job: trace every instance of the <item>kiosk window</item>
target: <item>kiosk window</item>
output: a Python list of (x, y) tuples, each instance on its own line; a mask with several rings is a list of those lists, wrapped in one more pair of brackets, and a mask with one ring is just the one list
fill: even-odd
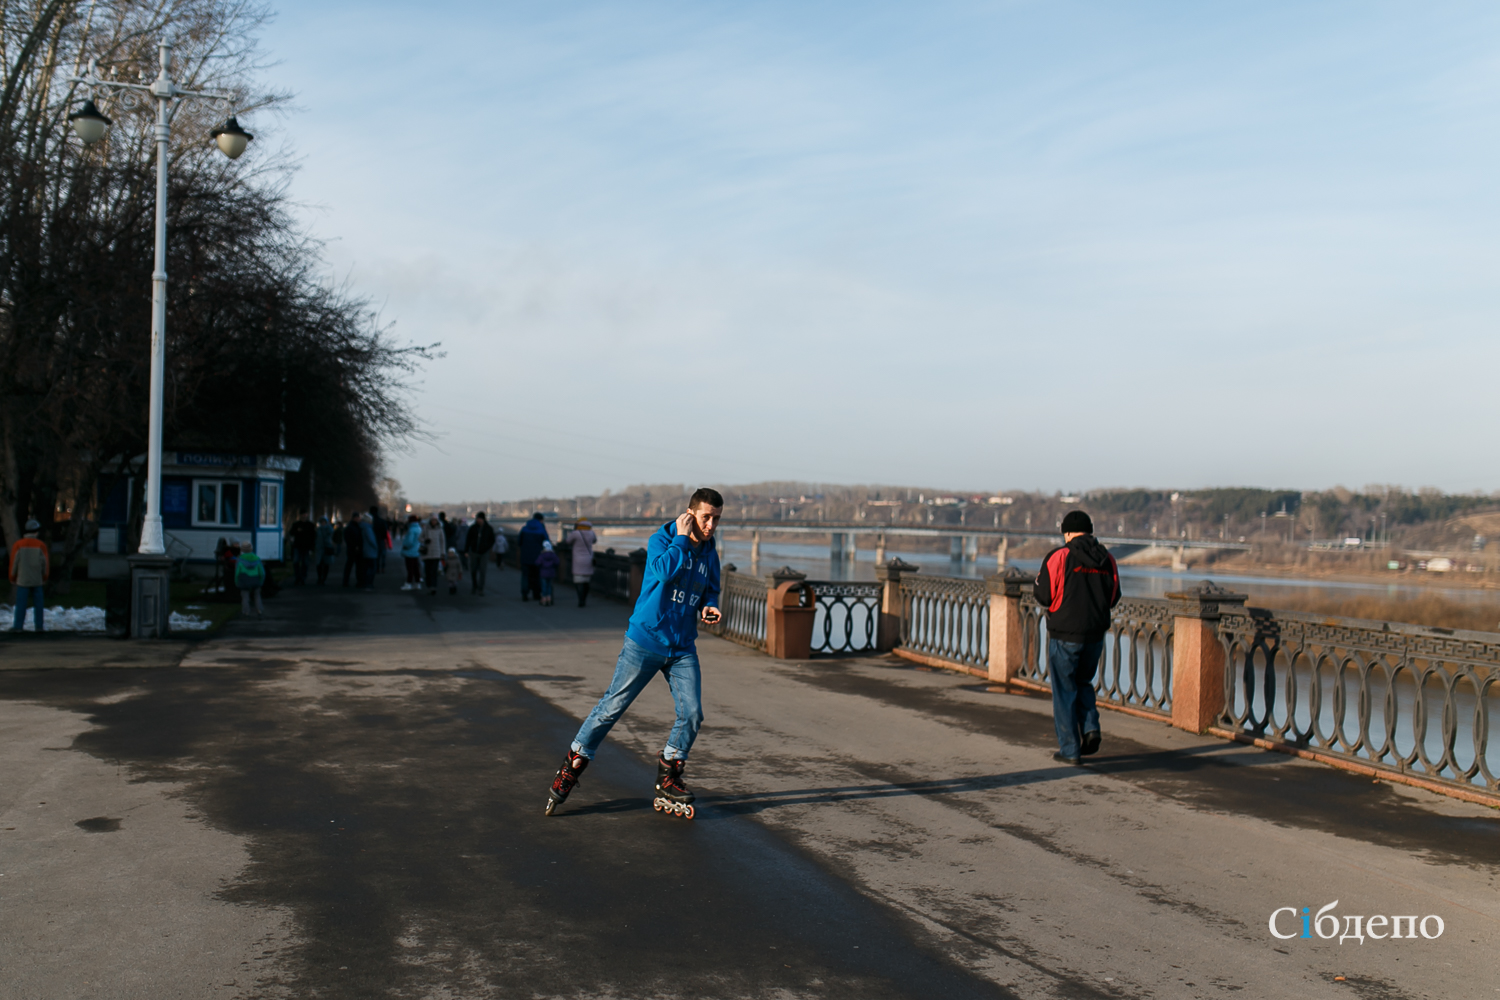
[(215, 526), (238, 526), (240, 522), (240, 502), (241, 486), (238, 482), (200, 481), (195, 482), (196, 501), (193, 521), (194, 525)]
[(279, 526), (280, 520), (280, 484), (274, 483), (261, 483), (259, 487), (259, 526), (265, 528), (274, 528)]

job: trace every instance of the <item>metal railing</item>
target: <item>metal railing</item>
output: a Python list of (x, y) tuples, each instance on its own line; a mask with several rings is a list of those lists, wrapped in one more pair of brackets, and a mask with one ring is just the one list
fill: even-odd
[(1465, 787), (1500, 792), (1500, 743), (1491, 745), (1487, 735), (1500, 724), (1500, 634), (1438, 630), (1415, 626), (1248, 608), (1222, 613), (1217, 630), (1226, 652), (1224, 728), (1295, 748), (1310, 749), (1373, 767)]
[[(1170, 601), (1147, 598), (1125, 598), (1111, 611), (1111, 624), (1105, 638), (1105, 649), (1094, 683), (1097, 699), (1103, 702), (1171, 718), (1171, 655), (1174, 615)], [(1017, 676), (1036, 685), (1050, 687), (1050, 674), (1045, 654), (1046, 638), (1045, 613), (1028, 591), (1021, 597), (1022, 635), (1022, 667)]]
[(814, 655), (873, 652), (877, 649), (878, 623), (883, 586), (877, 582), (808, 581), (816, 596), (816, 613), (813, 626), (812, 651)]
[(627, 554), (618, 554), (611, 548), (601, 553), (596, 551), (594, 555), (594, 573), (591, 579), (592, 590), (596, 593), (615, 600), (628, 601), (631, 569), (631, 557)]
[(985, 581), (913, 574), (901, 576), (900, 584), (903, 609), (901, 645), (910, 652), (975, 668), (987, 666), (989, 641), (989, 595)]
[(715, 626), (703, 626), (706, 630), (727, 639), (764, 651), (766, 644), (767, 585), (763, 577), (725, 570), (721, 576), (720, 610), (722, 614), (721, 622)]

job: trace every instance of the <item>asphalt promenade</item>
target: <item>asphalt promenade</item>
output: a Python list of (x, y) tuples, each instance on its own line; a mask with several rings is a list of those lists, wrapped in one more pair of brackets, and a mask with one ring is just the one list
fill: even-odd
[[(1085, 769), (1054, 763), (1048, 702), (991, 692), (975, 679), (882, 657), (786, 664), (709, 636), (701, 640), (707, 721), (687, 773), (700, 802), (698, 820), (666, 819), (649, 808), (655, 759), (673, 714), (664, 682), (648, 688), (557, 816), (543, 817), (547, 786), (571, 735), (608, 680), (628, 612), (609, 601), (544, 608), (518, 602), (514, 572), (492, 574), (487, 598), (400, 594), (389, 572), (373, 594), (284, 590), (261, 620), (230, 622), (213, 640), (151, 644), (51, 637), (0, 640), (0, 994), (7, 998), (332, 997), (1500, 997), (1493, 959), (1500, 940), (1500, 813), (1116, 714), (1105, 715), (1105, 748)], [(1266, 920), (1279, 907), (1318, 909), (1337, 899), (1337, 914), (1441, 916), (1442, 937), (1360, 942), (1271, 937)]]

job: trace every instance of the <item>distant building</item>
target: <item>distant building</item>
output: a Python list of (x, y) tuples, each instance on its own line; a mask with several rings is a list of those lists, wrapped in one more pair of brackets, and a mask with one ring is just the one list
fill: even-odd
[[(219, 539), (249, 541), (264, 560), (282, 560), (285, 474), (299, 470), (302, 459), (283, 455), (243, 455), (169, 450), (163, 454), (161, 512), (168, 556), (194, 563), (212, 563)], [(106, 470), (99, 483), (99, 530), (95, 549), (101, 556), (124, 555), (129, 526), (138, 512), (132, 509), (135, 476), (121, 475), (117, 467)]]

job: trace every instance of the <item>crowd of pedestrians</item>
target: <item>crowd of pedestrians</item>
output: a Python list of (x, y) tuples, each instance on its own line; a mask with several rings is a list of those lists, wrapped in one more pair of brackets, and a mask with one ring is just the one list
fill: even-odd
[[(484, 596), (492, 566), (501, 566), (512, 545), (503, 531), (497, 530), (483, 511), (472, 518), (449, 518), (445, 511), (431, 511), (426, 517), (408, 513), (404, 523), (388, 521), (377, 506), (365, 513), (356, 512), (342, 522), (322, 516), (315, 525), (304, 515), (292, 524), (286, 537), (295, 586), (305, 585), (315, 570), (317, 585), (325, 584), (331, 568), (343, 563), (342, 586), (371, 590), (375, 575), (384, 571), (387, 553), (399, 550), (403, 579), (401, 591), (426, 591), (433, 596), (445, 585), (450, 595), (456, 595), (467, 576), (469, 595)], [(542, 514), (534, 513), (514, 536), (522, 600), (552, 606), (562, 562)], [(581, 519), (563, 533), (571, 546), (570, 565), (578, 607), (586, 607), (594, 568), (594, 547), (598, 539), (589, 521)]]
[[(375, 575), (385, 572), (388, 554), (399, 548), (404, 579), (401, 591), (426, 591), (434, 597), (443, 584), (455, 596), (467, 574), (470, 596), (485, 596), (491, 563), (500, 567), (511, 547), (505, 533), (492, 525), (484, 512), (451, 520), (443, 510), (431, 513), (425, 520), (411, 513), (404, 523), (390, 521), (378, 505), (353, 513), (343, 520), (323, 514), (314, 522), (303, 509), (287, 529), (285, 551), (294, 586), (326, 586), (333, 570), (342, 563), (341, 586), (358, 590), (374, 590)], [(224, 537), (215, 549), (215, 578), (210, 588), (223, 599), (240, 601), (244, 615), (263, 616), (263, 597), (273, 596), (280, 587), (250, 540)], [(33, 519), (24, 523), (21, 536), (5, 554), (9, 581), (14, 589), (12, 631), (20, 631), (28, 610), (33, 614), (35, 631), (44, 631), (44, 591), (50, 575), (50, 552), (40, 537), (40, 524)], [(550, 607), (555, 601), (554, 589), (562, 564), (541, 513), (533, 514), (516, 536), (522, 599)], [(571, 544), (571, 570), (579, 608), (585, 607), (589, 595), (597, 537), (587, 520), (580, 520), (564, 535)]]
[[(469, 518), (450, 518), (445, 511), (406, 515), (404, 522), (389, 520), (377, 505), (365, 512), (353, 512), (345, 521), (323, 515), (314, 524), (303, 511), (288, 529), (286, 544), (294, 586), (326, 585), (331, 571), (342, 565), (341, 585), (358, 590), (373, 590), (375, 576), (385, 571), (388, 553), (399, 552), (403, 591), (425, 591), (434, 597), (443, 586), (454, 596), (467, 578), (469, 595), (484, 597), (491, 568), (502, 565), (512, 545), (503, 531), (496, 528), (483, 511)], [(514, 537), (522, 600), (550, 607), (555, 601), (555, 587), (562, 568), (562, 558), (548, 530), (544, 515), (539, 512), (530, 517)], [(562, 534), (570, 546), (570, 569), (579, 608), (585, 607), (590, 593), (597, 536), (588, 520), (580, 519)], [(226, 577), (236, 579), (239, 571), (226, 563)]]

